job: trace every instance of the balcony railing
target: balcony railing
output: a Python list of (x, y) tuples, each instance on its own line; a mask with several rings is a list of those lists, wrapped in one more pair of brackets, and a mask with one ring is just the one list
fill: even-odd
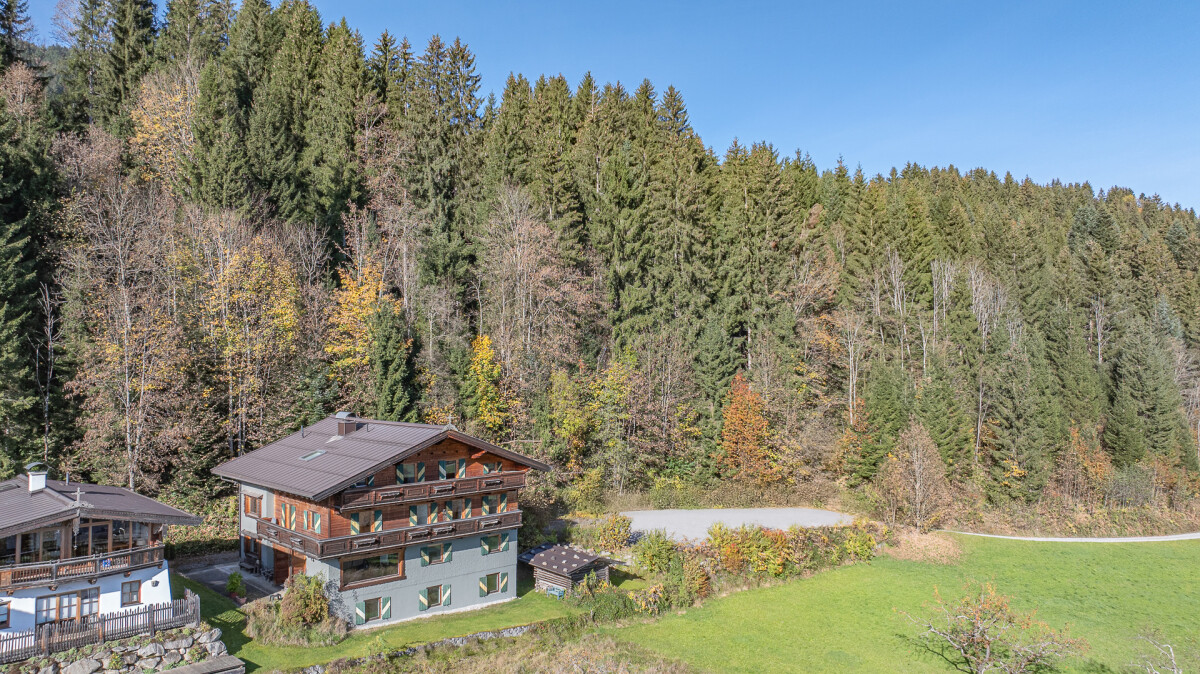
[(450, 479), (395, 485), (370, 489), (353, 489), (342, 493), (340, 497), (340, 510), (349, 510), (438, 498), (457, 497), (493, 491), (524, 488), (526, 480), (525, 473), (520, 471), (510, 471), (474, 477)]
[(164, 558), (164, 546), (158, 545), (88, 557), (70, 558), (50, 562), (30, 563), (0, 567), (0, 588), (44, 585), (66, 580), (101, 576), (120, 571), (161, 563)]
[(506, 512), (463, 519), (373, 532), (366, 532), (353, 536), (319, 540), (313, 539), (265, 520), (257, 520), (257, 532), (246, 532), (250, 535), (257, 534), (262, 540), (318, 558), (332, 557), (369, 551), (400, 545), (419, 544), (456, 538), (473, 534), (507, 529), (520, 526), (522, 519), (521, 511), (515, 510)]

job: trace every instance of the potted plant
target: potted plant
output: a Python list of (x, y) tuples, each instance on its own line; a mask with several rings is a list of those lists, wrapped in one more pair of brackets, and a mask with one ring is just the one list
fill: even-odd
[(239, 606), (245, 604), (247, 600), (244, 580), (241, 573), (235, 571), (229, 575), (226, 584), (226, 592)]

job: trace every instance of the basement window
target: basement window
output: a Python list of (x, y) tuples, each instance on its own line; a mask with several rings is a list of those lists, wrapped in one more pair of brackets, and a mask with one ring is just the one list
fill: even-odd
[(324, 450), (318, 450), (300, 457), (300, 460), (305, 461), (310, 461), (326, 453)]

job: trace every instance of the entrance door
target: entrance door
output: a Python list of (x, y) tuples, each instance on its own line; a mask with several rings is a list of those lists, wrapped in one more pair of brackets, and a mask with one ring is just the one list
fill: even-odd
[(306, 568), (306, 561), (304, 555), (299, 555), (290, 550), (275, 547), (274, 557), (273, 582), (279, 585), (284, 585), (291, 576), (298, 573), (304, 573)]

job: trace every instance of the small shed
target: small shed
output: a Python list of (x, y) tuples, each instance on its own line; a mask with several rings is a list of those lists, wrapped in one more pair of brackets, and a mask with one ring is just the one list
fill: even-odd
[(594, 572), (597, 579), (601, 581), (608, 581), (611, 560), (571, 546), (554, 544), (545, 544), (529, 550), (519, 556), (519, 560), (532, 566), (536, 589), (545, 590), (552, 588), (568, 590), (583, 582), (589, 573)]

